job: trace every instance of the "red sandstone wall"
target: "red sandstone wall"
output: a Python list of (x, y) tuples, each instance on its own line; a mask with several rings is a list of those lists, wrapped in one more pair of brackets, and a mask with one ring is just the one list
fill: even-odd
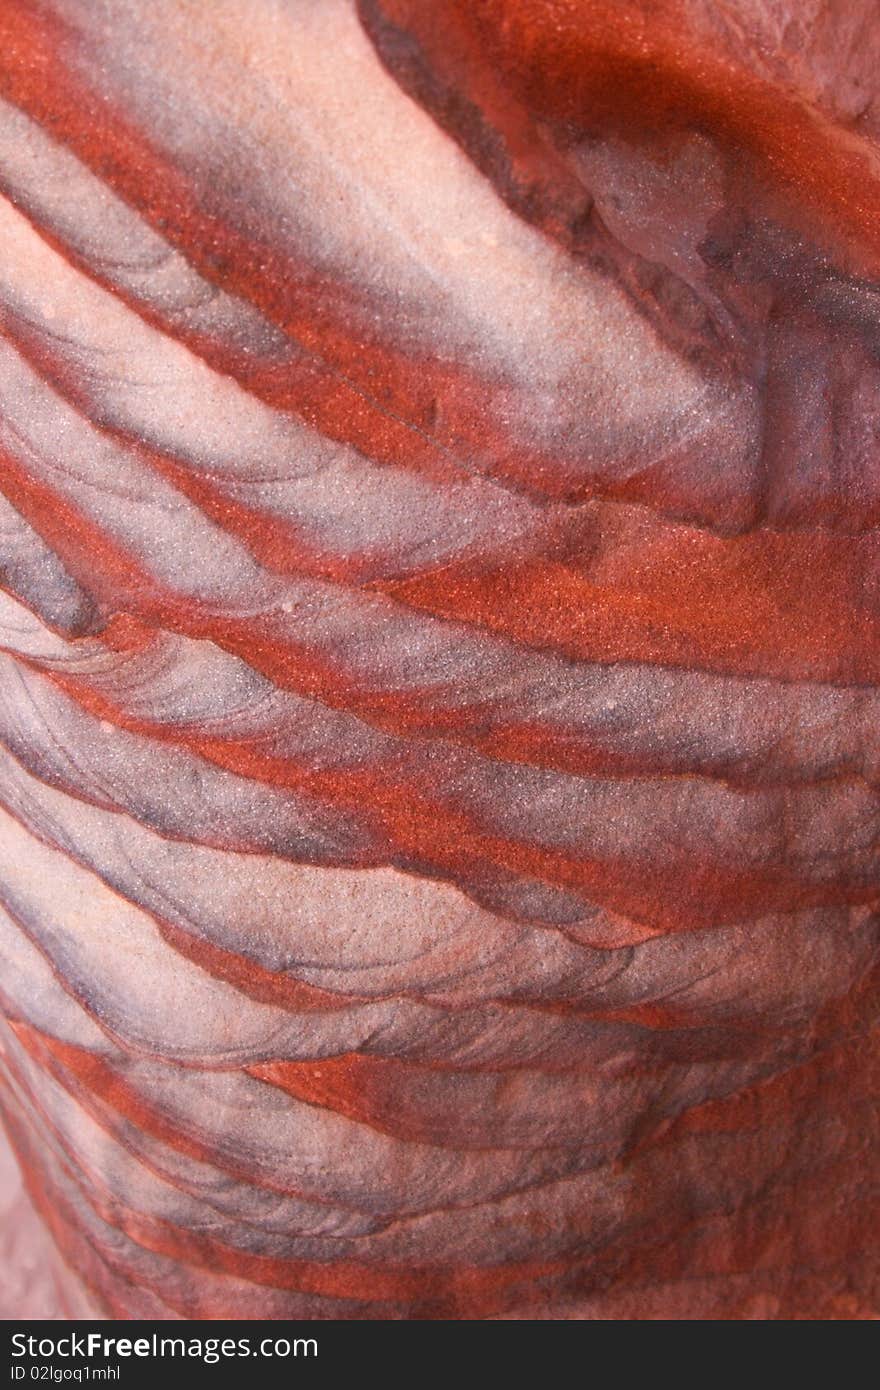
[(36, 1207), (97, 1308), (112, 1316), (859, 1318), (877, 1314), (877, 1018), (880, 785), (880, 289), (880, 23), (873, 3), (545, 0), (149, 0), (0, 0), (0, 1106)]

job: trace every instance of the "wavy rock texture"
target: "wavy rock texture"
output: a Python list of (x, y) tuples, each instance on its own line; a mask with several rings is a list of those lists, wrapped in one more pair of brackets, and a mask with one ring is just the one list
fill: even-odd
[(880, 880), (880, 21), (872, 1), (317, 0), (0, 0), (0, 922), (3, 1115), (38, 1209), (98, 1311), (120, 1317), (489, 1318), (856, 1318), (877, 1315), (877, 1005)]

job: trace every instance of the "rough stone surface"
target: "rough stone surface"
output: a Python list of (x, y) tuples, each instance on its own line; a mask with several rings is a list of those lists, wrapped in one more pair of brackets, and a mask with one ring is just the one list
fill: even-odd
[[(648, 0), (0, 0), (0, 1108), (43, 1228), (10, 1173), (2, 1179), (0, 1309), (48, 1316), (313, 1318), (856, 1319), (878, 1316), (878, 908), (880, 889), (880, 26), (874, 1)], [(56, 1283), (46, 1230), (72, 1274)]]

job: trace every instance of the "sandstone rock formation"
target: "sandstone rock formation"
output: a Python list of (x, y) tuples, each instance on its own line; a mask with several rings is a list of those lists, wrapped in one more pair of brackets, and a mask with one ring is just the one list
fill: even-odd
[(869, 0), (209, 0), (0, 0), (0, 1107), (34, 1202), (95, 1309), (115, 1317), (379, 1318), (854, 1318), (877, 1316), (877, 1022), (880, 782), (880, 16)]

